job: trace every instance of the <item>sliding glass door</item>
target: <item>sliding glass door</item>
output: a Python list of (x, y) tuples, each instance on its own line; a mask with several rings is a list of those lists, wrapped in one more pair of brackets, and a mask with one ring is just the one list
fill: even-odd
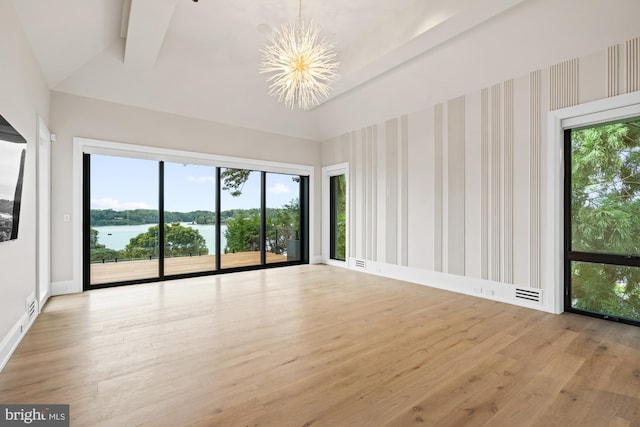
[(220, 168), (212, 166), (164, 161), (156, 161), (95, 154), (84, 154), (84, 288), (89, 288), (209, 274), (270, 266), (308, 262), (308, 177), (242, 169)]
[(300, 220), (301, 216), (300, 205), (300, 176), (266, 173), (266, 263), (273, 263), (291, 261), (299, 261), (301, 257), (300, 234)]
[(621, 122), (604, 124), (566, 131), (565, 138), (566, 181), (565, 186), (565, 281), (566, 291), (565, 310), (582, 313), (640, 325), (640, 118)]
[[(159, 278), (159, 237), (158, 233), (159, 215), (159, 173), (158, 162), (147, 160), (101, 155), (92, 155), (90, 165), (90, 195), (84, 206), (89, 205), (88, 222), (85, 226), (85, 241), (89, 251), (90, 285), (155, 278)], [(85, 168), (89, 167), (89, 163), (85, 161)]]
[(216, 168), (212, 166), (164, 162), (164, 275), (172, 275), (211, 271), (216, 270)]
[(262, 222), (261, 215), (262, 174), (260, 172), (241, 169), (228, 169), (221, 169), (221, 226), (224, 230), (225, 243), (221, 259), (221, 268), (233, 268), (260, 265), (262, 249), (261, 226)]

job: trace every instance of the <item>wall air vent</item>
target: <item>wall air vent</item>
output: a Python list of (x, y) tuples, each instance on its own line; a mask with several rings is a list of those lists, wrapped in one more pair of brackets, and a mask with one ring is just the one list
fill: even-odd
[(541, 303), (542, 299), (542, 290), (533, 288), (515, 288), (515, 298), (532, 302)]
[(366, 265), (365, 260), (360, 260), (356, 259), (354, 264), (356, 268), (360, 268), (365, 269), (366, 267)]
[(29, 322), (36, 314), (36, 310), (37, 310), (35, 298), (28, 298), (26, 301), (26, 313), (27, 311)]

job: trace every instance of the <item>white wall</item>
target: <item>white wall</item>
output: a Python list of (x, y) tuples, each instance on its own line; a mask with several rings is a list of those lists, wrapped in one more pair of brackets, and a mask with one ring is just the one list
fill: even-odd
[[(80, 279), (73, 276), (73, 223), (81, 219), (72, 217), (70, 222), (63, 222), (64, 215), (73, 213), (72, 171), (73, 137), (79, 137), (194, 152), (251, 159), (314, 166), (317, 178), (315, 182), (315, 234), (320, 237), (320, 208), (321, 144), (313, 141), (262, 132), (128, 106), (52, 91), (51, 102), (51, 131), (58, 136), (52, 148), (52, 281), (56, 284), (75, 281), (75, 290)], [(321, 256), (321, 245), (319, 237), (310, 252), (312, 258)]]
[[(12, 124), (27, 140), (27, 151), (18, 240), (0, 244), (0, 343), (17, 339), (12, 334), (21, 317), (25, 312), (25, 299), (36, 289), (36, 143), (37, 115), (41, 116), (46, 123), (49, 117), (49, 89), (19, 23), (11, 2), (7, 0), (0, 0), (0, 114)], [(3, 363), (4, 350), (0, 344), (0, 365)]]
[(547, 219), (547, 180), (555, 172), (548, 163), (547, 112), (640, 89), (634, 86), (640, 66), (628, 67), (628, 61), (639, 61), (638, 43), (626, 43), (640, 35), (634, 16), (640, 15), (640, 2), (622, 0), (612, 3), (576, 0), (562, 1), (528, 1), (486, 24), (320, 108), (321, 128), (331, 136), (323, 144), (323, 166), (344, 162), (350, 162), (350, 258), (364, 260), (368, 271), (512, 302), (516, 287), (542, 289), (543, 300), (540, 308), (554, 311), (553, 297), (557, 284), (544, 255), (556, 242), (550, 242), (546, 230), (554, 225)]
[[(432, 50), (318, 107), (319, 129), (324, 140), (405, 114), (421, 111), (434, 105), (528, 73), (574, 57), (580, 57), (605, 49), (611, 45), (639, 35), (637, 18), (640, 14), (640, 2), (636, 0), (528, 0)], [(596, 73), (603, 73), (605, 69), (592, 69)]]

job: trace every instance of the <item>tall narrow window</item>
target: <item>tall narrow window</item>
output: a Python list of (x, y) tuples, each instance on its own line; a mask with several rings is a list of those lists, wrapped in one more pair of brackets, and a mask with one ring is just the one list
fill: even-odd
[(345, 175), (330, 176), (330, 258), (344, 261), (346, 258), (346, 179)]
[(301, 216), (300, 205), (300, 176), (296, 176), (271, 173), (266, 173), (266, 263), (272, 263), (290, 261), (300, 261), (301, 255), (300, 236), (301, 232), (300, 225)]
[(565, 283), (566, 291), (565, 310), (578, 312), (636, 324), (640, 324), (640, 118), (629, 121), (603, 124), (586, 128), (567, 130), (565, 135), (566, 171), (565, 196)]
[(216, 269), (216, 208), (216, 168), (212, 166), (165, 162), (164, 169), (164, 275), (172, 275), (211, 271)]
[(227, 269), (231, 268), (261, 265), (261, 259), (261, 176), (260, 172), (242, 169), (233, 169), (227, 168), (221, 170), (221, 236), (224, 240), (224, 245), (222, 245), (221, 268)]
[(89, 285), (157, 278), (159, 277), (159, 243), (158, 176), (159, 165), (156, 161), (99, 155), (91, 155), (89, 252), (90, 260)]

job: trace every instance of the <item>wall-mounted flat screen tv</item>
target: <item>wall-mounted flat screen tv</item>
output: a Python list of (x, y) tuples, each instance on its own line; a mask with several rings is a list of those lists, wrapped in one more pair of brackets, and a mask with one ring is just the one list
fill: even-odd
[(26, 141), (0, 114), (0, 243), (17, 239), (18, 235), (23, 181), (24, 173), (26, 150)]

